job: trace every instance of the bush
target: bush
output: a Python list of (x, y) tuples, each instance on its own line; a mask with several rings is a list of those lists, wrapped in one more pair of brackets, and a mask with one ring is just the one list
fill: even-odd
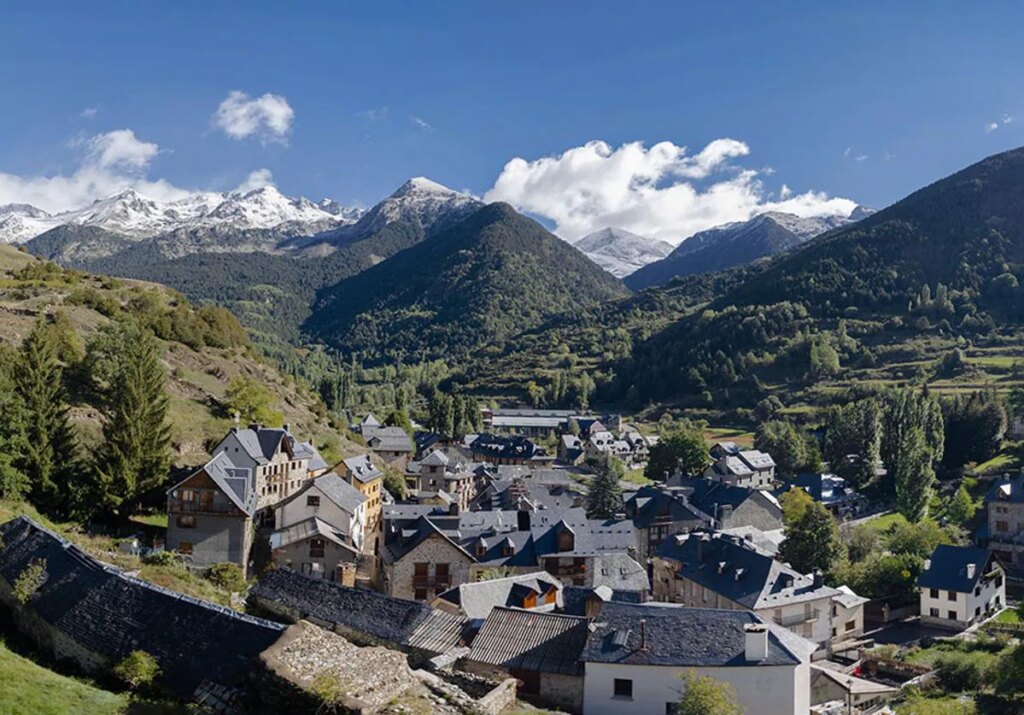
[(28, 602), (45, 582), (47, 577), (46, 567), (47, 563), (45, 559), (35, 559), (23, 570), (15, 580), (13, 586), (13, 592), (16, 599), (23, 604)]
[(948, 692), (972, 692), (978, 690), (984, 682), (984, 672), (977, 661), (969, 656), (943, 655), (936, 659), (934, 665), (942, 687)]
[(216, 564), (208, 568), (204, 576), (214, 584), (230, 592), (239, 592), (245, 589), (246, 585), (246, 581), (239, 566), (235, 564), (226, 562)]
[(142, 558), (143, 563), (156, 566), (176, 566), (180, 565), (179, 557), (174, 551), (155, 551), (148, 554)]
[(160, 673), (159, 665), (155, 657), (141, 649), (133, 651), (114, 667), (113, 671), (115, 676), (131, 688), (134, 689), (151, 684)]

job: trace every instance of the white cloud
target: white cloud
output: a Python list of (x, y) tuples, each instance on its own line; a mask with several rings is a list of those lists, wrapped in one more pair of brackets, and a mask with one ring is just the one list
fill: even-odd
[(423, 119), (417, 116), (409, 116), (409, 120), (415, 125), (421, 129), (428, 131), (433, 131), (433, 126)]
[(97, 107), (87, 107), (80, 112), (79, 116), (84, 119), (91, 119), (95, 117), (99, 111)]
[(854, 156), (855, 161), (860, 162), (862, 162), (868, 159), (868, 155), (864, 154), (862, 154), (855, 157)]
[(602, 141), (592, 141), (558, 155), (530, 161), (516, 157), (506, 164), (491, 190), (483, 197), (488, 201), (506, 201), (522, 211), (545, 217), (554, 223), (556, 233), (570, 242), (603, 227), (613, 226), (676, 244), (696, 232), (731, 221), (745, 220), (762, 211), (785, 211), (804, 216), (847, 214), (857, 205), (853, 201), (812, 191), (796, 195), (787, 186), (775, 197), (758, 177), (764, 172), (732, 166), (729, 160), (750, 154), (747, 144), (730, 138), (714, 140), (695, 155), (688, 154), (686, 147), (663, 141), (648, 148), (641, 142), (626, 143), (616, 149)]
[(120, 129), (79, 141), (74, 144), (84, 152), (77, 168), (69, 175), (26, 177), (0, 172), (0, 205), (11, 203), (29, 203), (52, 213), (79, 208), (96, 199), (109, 196), (127, 188), (134, 188), (140, 192), (155, 199), (165, 201), (183, 198), (191, 192), (174, 186), (164, 179), (152, 180), (145, 177), (151, 160), (161, 152), (157, 144), (139, 140), (131, 129)]
[(232, 92), (222, 101), (212, 119), (215, 126), (224, 131), (226, 135), (239, 141), (252, 136), (258, 137), (262, 143), (275, 142), (286, 145), (295, 113), (287, 101), (283, 96), (267, 93), (257, 98), (251, 98), (245, 93), (237, 90)]
[(249, 173), (245, 180), (235, 190), (240, 193), (245, 193), (268, 186), (274, 186), (272, 173), (269, 169), (263, 168)]
[(996, 122), (991, 122), (986, 125), (985, 128), (986, 133), (990, 133), (998, 129), (1000, 125)]

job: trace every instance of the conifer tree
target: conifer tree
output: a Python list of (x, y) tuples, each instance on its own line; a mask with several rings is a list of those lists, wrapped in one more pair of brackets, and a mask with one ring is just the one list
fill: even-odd
[(19, 457), (25, 452), (27, 445), (25, 426), (26, 415), (22, 398), (16, 389), (12, 374), (18, 354), (6, 349), (0, 355), (0, 414), (4, 415), (0, 423), (0, 498), (11, 499), (19, 499), (26, 495), (30, 486), (28, 478), (22, 470), (18, 462)]
[(166, 389), (166, 372), (160, 361), (160, 350), (156, 339), (150, 331), (133, 322), (120, 322), (109, 325), (90, 346), (92, 361), (98, 368), (96, 374), (103, 381), (97, 386), (102, 398), (104, 420), (102, 441), (97, 451), (93, 467), (95, 501), (92, 506), (102, 509), (115, 509), (124, 513), (137, 503), (146, 492), (160, 485), (166, 477), (170, 462), (170, 430), (167, 420), (169, 399)]
[(22, 344), (21, 353), (13, 371), (16, 390), (21, 399), (25, 412), (25, 448), (17, 462), (18, 467), (28, 479), (30, 499), (38, 508), (59, 516), (70, 516), (80, 492), (76, 479), (78, 472), (76, 440), (68, 418), (65, 392), (62, 383), (62, 368), (58, 360), (56, 348), (44, 317), (40, 317)]
[(595, 472), (589, 483), (587, 498), (587, 516), (594, 519), (606, 519), (611, 518), (622, 509), (622, 495), (620, 481), (624, 475), (624, 468), (621, 462), (611, 455), (604, 455), (593, 460), (591, 465)]

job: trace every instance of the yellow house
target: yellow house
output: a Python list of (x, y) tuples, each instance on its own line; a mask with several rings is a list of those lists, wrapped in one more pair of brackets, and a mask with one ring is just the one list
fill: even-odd
[(382, 500), (383, 472), (373, 465), (368, 454), (349, 458), (342, 461), (335, 470), (366, 498), (365, 506), (366, 512), (366, 531), (372, 533), (377, 527), (381, 518), (382, 506)]

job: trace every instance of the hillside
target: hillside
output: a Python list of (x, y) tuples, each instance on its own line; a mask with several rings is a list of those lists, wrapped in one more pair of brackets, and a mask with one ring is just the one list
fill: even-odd
[(724, 270), (734, 266), (746, 264), (763, 257), (777, 255), (797, 246), (814, 237), (868, 215), (867, 211), (859, 207), (849, 217), (833, 216), (802, 218), (789, 214), (771, 212), (759, 215), (747, 221), (728, 224), (700, 232), (687, 239), (665, 258), (648, 264), (629, 276), (625, 281), (629, 287), (637, 290), (666, 283), (673, 278)]
[(1014, 365), (1024, 361), (1022, 344), (1024, 252), (1024, 150), (1019, 149), (989, 158), (925, 188), (856, 224), (834, 231), (774, 260), (716, 296), (705, 308), (680, 318), (642, 344), (615, 366), (616, 378), (606, 395), (638, 401), (675, 397), (696, 405), (716, 394), (718, 404), (752, 404), (768, 394), (779, 393), (787, 404), (814, 399), (844, 386), (925, 380), (941, 391), (991, 385), (1004, 390), (1019, 382)]
[[(311, 437), (328, 458), (356, 453), (360, 449), (329, 428), (321, 417), (323, 408), (310, 394), (256, 356), (238, 322), (222, 309), (192, 307), (180, 294), (155, 284), (94, 276), (57, 267), (6, 245), (0, 247), (0, 344), (18, 345), (39, 315), (61, 311), (69, 320), (82, 345), (112, 316), (128, 314), (160, 326), (165, 348), (163, 360), (168, 371), (168, 390), (171, 396), (172, 443), (175, 465), (192, 465), (205, 461), (208, 442), (222, 436), (232, 423), (221, 404), (228, 382), (236, 375), (244, 374), (265, 384), (274, 395), (275, 407), (298, 435)], [(72, 406), (71, 416), (86, 446), (98, 439), (100, 428), (98, 409), (83, 398), (76, 398)]]
[(627, 294), (621, 283), (535, 222), (516, 213), (510, 206), (501, 203), (488, 205), (452, 227), (321, 293), (305, 328), (309, 334), (343, 351), (360, 354), (368, 360), (450, 358), (475, 353), (486, 347), (487, 353), (500, 352), (507, 338), (537, 326), (557, 312), (575, 310)]

